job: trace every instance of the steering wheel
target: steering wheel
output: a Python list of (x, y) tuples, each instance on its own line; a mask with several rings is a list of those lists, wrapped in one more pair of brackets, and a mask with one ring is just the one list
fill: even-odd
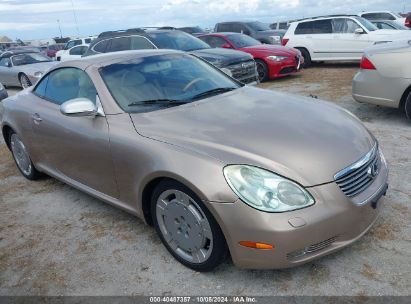
[(197, 78), (196, 78), (189, 82), (183, 89), (184, 92), (187, 92), (191, 87), (197, 83), (202, 81), (206, 81), (206, 79), (201, 77)]

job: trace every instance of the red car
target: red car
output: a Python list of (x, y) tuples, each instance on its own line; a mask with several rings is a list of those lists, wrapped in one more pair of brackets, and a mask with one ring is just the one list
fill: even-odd
[(51, 58), (55, 57), (55, 56), (57, 52), (58, 51), (63, 49), (65, 44), (63, 43), (57, 43), (59, 44), (54, 44), (50, 45), (47, 47), (46, 52), (47, 56)]
[(273, 79), (294, 74), (300, 71), (304, 64), (304, 60), (299, 50), (278, 45), (264, 44), (249, 36), (238, 33), (212, 33), (197, 37), (213, 47), (228, 48), (238, 50), (251, 54), (254, 58), (256, 62), (259, 78), (261, 82), (269, 79)]

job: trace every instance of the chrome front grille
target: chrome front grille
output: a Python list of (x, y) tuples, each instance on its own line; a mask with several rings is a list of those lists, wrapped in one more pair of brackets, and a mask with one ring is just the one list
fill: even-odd
[(308, 254), (314, 253), (318, 251), (322, 250), (330, 246), (337, 240), (338, 236), (335, 236), (315, 244), (313, 244), (299, 250), (297, 250), (287, 254), (287, 259), (290, 260), (296, 259), (304, 256)]
[(227, 66), (227, 68), (231, 71), (232, 75), (232, 77), (244, 83), (249, 83), (257, 81), (257, 75), (255, 61), (253, 60), (249, 60), (251, 61), (247, 61)]
[(371, 151), (366, 154), (365, 156), (355, 163), (337, 173), (334, 177), (335, 181), (344, 193), (349, 197), (353, 197), (361, 193), (370, 186), (373, 181), (378, 174), (381, 166), (381, 162), (379, 154), (377, 143)]

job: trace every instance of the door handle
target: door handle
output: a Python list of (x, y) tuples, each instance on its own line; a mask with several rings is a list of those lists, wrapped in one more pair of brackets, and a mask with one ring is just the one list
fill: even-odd
[(36, 113), (32, 115), (32, 118), (34, 122), (38, 124), (39, 123), (43, 120), (42, 119), (38, 113)]

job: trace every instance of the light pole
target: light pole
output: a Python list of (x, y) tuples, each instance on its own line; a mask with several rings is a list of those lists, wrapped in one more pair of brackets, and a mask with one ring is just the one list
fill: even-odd
[(57, 19), (57, 21), (60, 33), (60, 38), (62, 38), (62, 33), (59, 19)]

